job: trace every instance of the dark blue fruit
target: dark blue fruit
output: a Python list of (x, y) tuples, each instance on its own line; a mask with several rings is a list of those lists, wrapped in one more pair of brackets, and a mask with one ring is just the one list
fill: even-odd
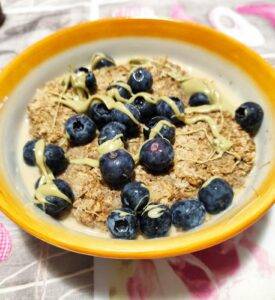
[(125, 140), (124, 135), (125, 137), (126, 129), (125, 125), (114, 121), (107, 124), (101, 129), (98, 139), (98, 143), (99, 145), (109, 140), (111, 140), (118, 135), (122, 135), (121, 139), (124, 140)]
[(110, 122), (111, 122), (111, 111), (109, 110), (108, 109), (104, 103), (92, 103), (89, 108), (87, 113), (90, 118), (94, 121), (99, 129), (101, 128)]
[(55, 179), (53, 180), (56, 185), (61, 192), (66, 195), (69, 199), (73, 201), (74, 199), (74, 195), (72, 190), (69, 184), (65, 181), (61, 179)]
[(89, 73), (89, 69), (85, 67), (82, 66), (82, 67), (77, 68), (75, 71), (75, 73), (79, 72), (83, 72), (87, 74)]
[(231, 186), (224, 180), (220, 178), (214, 178), (205, 186), (202, 187), (199, 192), (198, 195), (199, 200), (203, 203), (207, 212), (211, 214), (216, 214), (228, 208), (232, 202), (234, 194), (234, 193)]
[[(126, 137), (129, 138), (137, 136), (139, 132), (139, 124), (133, 121), (128, 115), (121, 111), (117, 109), (113, 109), (111, 112), (112, 120), (123, 124), (126, 126)], [(137, 122), (141, 121), (140, 120), (140, 114), (137, 108), (134, 106), (130, 104), (125, 104), (125, 106)]]
[(171, 214), (169, 209), (168, 206), (162, 204), (150, 203), (145, 208), (140, 216), (140, 229), (141, 231), (146, 237), (151, 238), (161, 237), (167, 235), (168, 232), (171, 226)]
[(86, 77), (85, 82), (85, 84), (87, 88), (91, 94), (96, 92), (97, 88), (97, 85), (96, 78), (93, 72), (89, 71), (89, 72)]
[[(129, 100), (132, 96), (132, 93), (126, 89), (123, 85), (119, 84), (121, 83), (119, 82), (116, 83), (111, 85), (107, 88), (107, 91), (113, 90), (117, 90), (118, 93), (121, 98), (125, 101)], [(121, 99), (120, 99), (115, 96), (112, 97), (117, 101), (121, 101)]]
[(199, 92), (192, 94), (189, 100), (189, 105), (192, 106), (197, 106), (206, 105), (210, 104), (208, 96), (206, 94)]
[(255, 135), (259, 129), (262, 123), (264, 115), (264, 113), (260, 105), (256, 103), (252, 102), (246, 102), (241, 105), (235, 112), (235, 119), (236, 121), (244, 130), (253, 135)]
[(137, 96), (132, 103), (139, 111), (140, 113), (140, 121), (143, 123), (145, 123), (154, 116), (156, 115), (156, 105), (147, 101), (146, 100), (143, 96)]
[(66, 169), (68, 165), (68, 161), (66, 157), (65, 156), (64, 150), (60, 147), (56, 145), (50, 144), (48, 144), (45, 148), (44, 157), (45, 155), (45, 162), (46, 164), (54, 174), (58, 174), (62, 173)]
[(85, 67), (81, 67), (77, 69), (76, 68), (75, 73), (85, 73), (86, 78), (85, 79), (85, 85), (87, 89), (88, 89), (90, 93), (94, 93), (95, 92), (97, 88), (97, 84), (95, 76), (92, 71)]
[(82, 114), (83, 115), (75, 115), (71, 117), (66, 121), (65, 126), (66, 132), (69, 138), (70, 142), (74, 145), (84, 145), (92, 141), (94, 138), (96, 134), (96, 126), (94, 122), (87, 116)]
[[(170, 105), (165, 101), (161, 99), (160, 99), (156, 105), (157, 115), (160, 116), (167, 118), (173, 123), (176, 125), (181, 125), (182, 123), (182, 121), (177, 118), (174, 111)], [(179, 110), (180, 113), (184, 113), (184, 105), (181, 99), (180, 99), (176, 97), (169, 97), (177, 106)]]
[[(146, 126), (143, 131), (145, 138), (148, 139), (152, 130), (153, 130), (154, 135), (151, 137), (153, 138), (157, 137), (164, 138), (170, 141), (170, 142), (172, 145), (175, 141), (175, 128), (172, 124), (169, 119), (162, 117), (158, 116), (153, 118), (148, 122), (147, 121)], [(169, 126), (165, 123), (161, 123), (161, 126), (157, 126), (161, 121), (165, 121), (170, 123), (171, 125)], [(159, 130), (156, 131), (157, 127)]]
[(123, 207), (127, 207), (138, 213), (141, 212), (144, 207), (148, 204), (150, 195), (148, 190), (144, 184), (140, 182), (135, 181), (127, 184), (123, 187), (121, 194), (121, 199), (123, 206)]
[(107, 221), (107, 226), (113, 237), (120, 239), (135, 239), (137, 235), (137, 231), (138, 225), (137, 219), (133, 211), (129, 209), (125, 208), (115, 210), (108, 216)]
[(102, 56), (101, 59), (98, 60), (94, 63), (92, 63), (92, 68), (93, 70), (98, 69), (100, 69), (104, 67), (108, 67), (115, 66), (115, 63), (113, 59), (109, 56), (105, 54), (99, 54)]
[(148, 170), (153, 173), (162, 173), (168, 171), (172, 167), (174, 159), (174, 152), (173, 148), (171, 144), (168, 140), (160, 138), (155, 138), (147, 141), (142, 147), (140, 153), (140, 163)]
[(24, 146), (23, 151), (23, 158), (26, 164), (30, 166), (35, 166), (36, 162), (35, 155), (35, 145), (37, 141), (38, 140), (30, 140), (32, 141), (28, 141)]
[(74, 195), (72, 190), (68, 183), (66, 181), (59, 179), (54, 179), (53, 182), (61, 192), (67, 196), (71, 201), (71, 202), (69, 202), (59, 197), (53, 196), (50, 195), (45, 197), (46, 203), (42, 204), (40, 203), (35, 205), (38, 207), (45, 212), (45, 213), (54, 217), (58, 217), (62, 212), (71, 206), (74, 199)]
[(35, 187), (36, 190), (41, 184), (41, 178), (43, 177), (39, 177), (35, 183), (34, 187)]
[(118, 150), (107, 153), (101, 156), (99, 163), (100, 170), (103, 178), (106, 183), (113, 187), (118, 187), (130, 181), (134, 173), (134, 169), (135, 165), (134, 161), (132, 157), (126, 150), (122, 149), (118, 149)]
[(39, 177), (35, 183), (34, 187), (35, 187), (36, 190), (38, 187), (46, 182), (45, 178), (42, 176), (40, 177)]
[(150, 92), (152, 87), (153, 81), (152, 75), (151, 74), (147, 69), (141, 67), (136, 69), (130, 74), (128, 81), (128, 85), (129, 84), (133, 92), (133, 93), (144, 92)]
[(204, 222), (206, 212), (203, 203), (197, 200), (191, 199), (189, 200), (182, 200), (177, 202), (172, 205), (171, 210), (172, 218), (172, 222), (175, 226), (184, 230), (188, 230), (196, 227), (200, 225)]

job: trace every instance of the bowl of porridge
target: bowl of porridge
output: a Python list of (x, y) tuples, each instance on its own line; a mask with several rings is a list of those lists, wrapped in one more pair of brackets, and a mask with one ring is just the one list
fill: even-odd
[(84, 254), (115, 258), (158, 258), (193, 252), (221, 242), (240, 232), (259, 219), (273, 204), (275, 195), (274, 178), (274, 130), (275, 102), (273, 89), (275, 78), (273, 69), (255, 53), (241, 44), (213, 30), (196, 24), (159, 20), (137, 20), (115, 19), (81, 24), (55, 33), (30, 47), (12, 61), (0, 74), (1, 117), (0, 122), (0, 209), (12, 220), (29, 233), (55, 246)]

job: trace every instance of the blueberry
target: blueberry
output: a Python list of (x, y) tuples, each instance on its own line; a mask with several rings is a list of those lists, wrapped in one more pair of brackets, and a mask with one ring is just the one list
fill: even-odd
[(45, 162), (46, 164), (51, 170), (54, 174), (58, 174), (62, 173), (66, 169), (68, 165), (68, 161), (66, 157), (65, 156), (64, 150), (60, 147), (56, 145), (50, 144), (48, 144), (45, 148), (44, 157), (45, 155)]
[(146, 237), (151, 238), (161, 237), (167, 235), (168, 232), (171, 226), (171, 214), (169, 209), (168, 206), (162, 204), (150, 203), (150, 204), (146, 206), (141, 215), (139, 220), (140, 222), (140, 227), (141, 231)]
[(83, 115), (75, 115), (71, 117), (66, 121), (65, 126), (66, 132), (69, 138), (70, 142), (74, 145), (84, 145), (92, 141), (94, 138), (96, 134), (96, 126), (94, 122), (87, 116), (82, 114)]
[(234, 193), (231, 186), (224, 180), (220, 178), (214, 178), (208, 183), (199, 190), (198, 196), (199, 200), (203, 203), (207, 212), (211, 214), (216, 214), (228, 208), (232, 202), (234, 194)]
[(126, 138), (124, 138), (126, 132), (126, 128), (125, 125), (122, 124), (114, 121), (107, 124), (101, 129), (98, 139), (98, 143), (99, 145), (107, 141), (112, 139), (118, 135), (122, 134), (122, 140)]
[(140, 163), (148, 170), (153, 173), (162, 173), (168, 171), (172, 167), (174, 158), (174, 152), (173, 148), (171, 144), (168, 140), (160, 138), (156, 138), (149, 140), (145, 143), (144, 143), (140, 151)]
[[(137, 136), (139, 132), (139, 124), (138, 124), (131, 119), (128, 115), (121, 111), (117, 109), (113, 109), (111, 112), (112, 120), (124, 124), (126, 127), (126, 137), (129, 138)], [(140, 114), (137, 108), (134, 106), (130, 104), (125, 104), (125, 107), (138, 123), (140, 120)]]
[(100, 68), (115, 66), (115, 63), (113, 59), (109, 56), (103, 53), (98, 53), (100, 54), (95, 54), (92, 60), (92, 68), (93, 70), (98, 69), (102, 69)]
[[(181, 125), (182, 123), (182, 121), (177, 118), (174, 111), (170, 105), (165, 101), (161, 99), (160, 99), (157, 104), (156, 107), (157, 115), (160, 116), (164, 117), (170, 120), (176, 125)], [(181, 99), (180, 99), (176, 97), (169, 97), (176, 105), (181, 113), (184, 113), (184, 105)]]
[(108, 109), (105, 104), (100, 102), (101, 103), (92, 103), (89, 108), (87, 113), (90, 118), (94, 121), (99, 129), (101, 128), (110, 122), (111, 122), (111, 111), (109, 110)]
[(35, 190), (36, 189), (41, 185), (44, 183), (45, 183), (45, 178), (41, 176), (42, 177), (39, 177), (35, 183), (34, 188), (35, 186)]
[(76, 68), (75, 73), (85, 73), (85, 85), (88, 90), (90, 93), (94, 93), (95, 92), (97, 88), (97, 84), (95, 76), (88, 68), (84, 67), (81, 67), (77, 69)]
[(210, 104), (208, 96), (206, 94), (199, 92), (192, 94), (189, 100), (189, 105), (192, 106), (197, 106), (206, 105)]
[(35, 183), (34, 188), (35, 186), (35, 190), (36, 189), (40, 186), (42, 177), (39, 177)]
[(45, 212), (45, 213), (54, 217), (59, 217), (60, 213), (67, 209), (67, 208), (71, 207), (72, 201), (74, 200), (74, 195), (72, 190), (68, 183), (66, 181), (59, 179), (54, 179), (53, 182), (61, 192), (67, 196), (71, 201), (71, 202), (69, 202), (59, 197), (51, 195), (45, 197), (46, 203), (42, 204), (40, 203), (35, 205), (39, 208)]
[(137, 219), (134, 213), (134, 212), (129, 209), (125, 208), (115, 210), (108, 216), (107, 221), (107, 226), (113, 237), (121, 239), (135, 239), (137, 235), (138, 224)]
[(235, 112), (235, 119), (238, 124), (242, 127), (242, 129), (253, 135), (255, 135), (259, 129), (262, 123), (263, 119), (264, 113), (260, 105), (256, 103), (252, 102), (246, 102), (241, 105)]
[(143, 96), (137, 96), (131, 104), (133, 105), (139, 110), (140, 114), (140, 121), (143, 123), (145, 123), (154, 116), (156, 115), (156, 105), (147, 101)]
[[(170, 141), (172, 145), (175, 141), (175, 128), (168, 119), (163, 117), (158, 116), (153, 118), (148, 122), (147, 121), (146, 126), (143, 130), (144, 135), (146, 139), (148, 139), (152, 130), (153, 130), (154, 136), (153, 134), (152, 138), (159, 137), (164, 138)], [(167, 123), (171, 123), (168, 127)], [(158, 129), (157, 131), (155, 130)]]
[(86, 77), (85, 82), (85, 84), (87, 88), (91, 94), (96, 92), (97, 86), (96, 78), (94, 74), (92, 74), (94, 73), (89, 71), (89, 72)]
[(23, 151), (23, 158), (26, 164), (30, 166), (35, 166), (36, 162), (35, 155), (35, 145), (37, 141), (38, 140), (30, 140), (32, 141), (28, 141), (24, 146)]
[(171, 208), (172, 220), (172, 222), (175, 226), (180, 228), (184, 230), (188, 230), (196, 227), (200, 225), (204, 222), (206, 212), (203, 203), (197, 200), (191, 199), (189, 200), (185, 200), (179, 201), (173, 204)]
[(122, 190), (121, 195), (121, 202), (122, 200), (123, 207), (127, 207), (137, 212), (141, 212), (144, 207), (148, 204), (149, 198), (150, 196), (149, 191), (144, 184), (140, 182), (134, 181), (127, 184), (126, 184)]
[(132, 92), (130, 91), (131, 89), (129, 85), (129, 90), (124, 87), (125, 83), (121, 82), (117, 82), (117, 83), (110, 85), (107, 89), (107, 91), (117, 91), (117, 92), (119, 96), (116, 95), (116, 93), (113, 93), (112, 96), (116, 101), (119, 101), (124, 100), (121, 102), (125, 102), (128, 100), (132, 97)]
[(75, 73), (79, 72), (83, 72), (87, 74), (89, 73), (89, 69), (85, 67), (82, 66), (82, 67), (77, 68), (75, 71)]
[(53, 181), (61, 192), (66, 195), (69, 199), (73, 201), (74, 199), (74, 195), (72, 190), (70, 186), (67, 182), (63, 180), (58, 178), (59, 179), (54, 179)]
[(130, 181), (134, 173), (134, 169), (135, 165), (134, 161), (132, 157), (125, 149), (119, 149), (105, 154), (100, 157), (99, 164), (100, 170), (104, 181), (112, 187), (118, 187)]
[(151, 74), (147, 69), (141, 67), (136, 69), (130, 74), (128, 81), (128, 85), (129, 84), (133, 92), (133, 93), (144, 92), (150, 92), (152, 87), (153, 81), (152, 75)]

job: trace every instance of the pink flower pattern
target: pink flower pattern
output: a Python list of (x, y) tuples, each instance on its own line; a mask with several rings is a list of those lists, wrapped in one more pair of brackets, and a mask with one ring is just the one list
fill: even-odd
[(0, 223), (0, 262), (5, 261), (9, 256), (10, 255), (12, 246), (10, 234), (9, 232), (4, 225)]
[(145, 260), (141, 261), (138, 261), (133, 275), (129, 278), (126, 284), (127, 286), (127, 290), (130, 300), (144, 300), (149, 298), (155, 290), (161, 290), (161, 286), (159, 283), (157, 276), (155, 264), (150, 260)]
[(180, 20), (191, 21), (194, 19), (186, 13), (184, 7), (176, 3), (172, 5), (170, 9), (170, 14), (171, 18)]
[(238, 6), (235, 10), (241, 14), (247, 14), (256, 15), (265, 19), (269, 21), (271, 25), (275, 27), (275, 4), (267, 3), (253, 3), (255, 4), (244, 5)]
[[(240, 252), (244, 250), (250, 254), (250, 258), (256, 262), (258, 271), (264, 275), (271, 276), (275, 271), (275, 266), (270, 265), (268, 252), (258, 244), (254, 242), (253, 238), (255, 234), (255, 229), (253, 228), (246, 231), (242, 234), (232, 239), (208, 249), (190, 254), (172, 258), (168, 258), (166, 261), (173, 271), (187, 288), (192, 299), (217, 300), (220, 287), (226, 283), (227, 278), (232, 276), (240, 272), (241, 268)], [(158, 295), (161, 294), (161, 286), (158, 280), (158, 276), (155, 264), (153, 260), (147, 261), (138, 261), (132, 276), (128, 278), (126, 285), (129, 298), (132, 300), (139, 300), (150, 299), (158, 289)]]

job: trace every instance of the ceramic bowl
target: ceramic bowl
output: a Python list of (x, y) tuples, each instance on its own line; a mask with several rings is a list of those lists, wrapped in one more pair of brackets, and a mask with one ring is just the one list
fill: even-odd
[[(275, 198), (275, 144), (274, 140), (275, 124), (275, 77), (274, 70), (258, 55), (240, 43), (212, 29), (195, 24), (164, 20), (110, 19), (82, 24), (59, 31), (31, 46), (15, 58), (0, 74), (0, 98), (2, 106), (0, 114), (0, 206), (2, 211), (23, 229), (41, 240), (65, 249), (89, 255), (116, 258), (156, 258), (174, 256), (199, 250), (221, 242), (237, 234), (259, 219), (272, 205)], [(28, 193), (18, 169), (17, 150), (18, 132), (26, 112), (27, 105), (37, 88), (41, 86), (47, 81), (67, 70), (68, 65), (81, 65), (95, 51), (109, 52), (115, 59), (140, 55), (150, 56), (167, 55), (169, 58), (189, 64), (209, 73), (226, 85), (230, 85), (243, 101), (256, 101), (262, 105), (265, 113), (264, 122), (256, 138), (257, 154), (255, 166), (245, 186), (235, 199), (232, 207), (200, 228), (174, 236), (156, 239), (127, 241), (93, 236), (70, 229), (40, 212), (30, 204), (32, 196)]]

